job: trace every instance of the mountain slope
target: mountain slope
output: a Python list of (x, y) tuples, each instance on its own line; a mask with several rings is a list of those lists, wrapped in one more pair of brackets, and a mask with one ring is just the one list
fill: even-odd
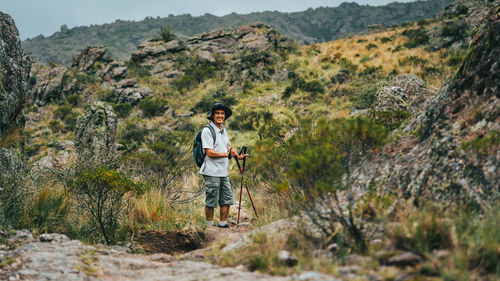
[(62, 25), (61, 31), (47, 37), (40, 36), (23, 41), (23, 47), (34, 60), (67, 64), (71, 61), (72, 55), (81, 51), (87, 45), (103, 45), (108, 46), (112, 54), (119, 59), (128, 59), (131, 52), (135, 50), (136, 46), (145, 39), (158, 36), (161, 26), (170, 26), (172, 30), (182, 36), (190, 36), (220, 28), (235, 27), (255, 22), (263, 22), (275, 28), (283, 34), (303, 43), (323, 42), (338, 38), (345, 34), (357, 33), (364, 31), (371, 25), (378, 24), (385, 26), (389, 26), (431, 17), (452, 0), (431, 0), (408, 3), (392, 3), (385, 6), (361, 6), (355, 3), (345, 3), (335, 8), (318, 8), (296, 13), (263, 12), (241, 15), (234, 13), (220, 17), (208, 14), (196, 18), (189, 15), (170, 16), (165, 18), (147, 18), (141, 21), (124, 21), (118, 20), (111, 24), (93, 25), (86, 27), (77, 27), (70, 29)]

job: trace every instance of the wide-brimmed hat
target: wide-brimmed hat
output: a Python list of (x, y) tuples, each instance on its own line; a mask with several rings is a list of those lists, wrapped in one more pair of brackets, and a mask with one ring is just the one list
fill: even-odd
[(225, 111), (225, 120), (226, 120), (232, 115), (232, 111), (227, 106), (222, 103), (214, 103), (212, 106), (210, 111), (207, 116), (207, 119), (213, 121), (213, 115), (215, 110), (217, 109), (221, 109)]

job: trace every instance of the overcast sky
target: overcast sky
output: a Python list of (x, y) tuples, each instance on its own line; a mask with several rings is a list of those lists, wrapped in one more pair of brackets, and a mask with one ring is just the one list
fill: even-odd
[[(157, 17), (165, 17), (171, 14), (176, 15), (189, 13), (195, 17), (206, 13), (221, 16), (234, 12), (242, 14), (260, 11), (275, 11), (290, 12), (306, 10), (310, 7), (314, 8), (322, 6), (327, 7), (335, 7), (344, 2), (356, 2), (360, 4), (368, 4), (374, 6), (387, 4), (396, 0), (281, 0), (0, 0), (0, 11), (11, 15), (14, 19), (19, 30), (21, 39), (31, 38), (41, 34), (48, 36), (59, 30), (61, 25), (65, 24), (70, 28), (77, 26), (96, 24), (111, 23), (118, 19), (125, 20), (141, 20), (148, 16)], [(398, 2), (410, 2), (413, 0), (398, 0)]]

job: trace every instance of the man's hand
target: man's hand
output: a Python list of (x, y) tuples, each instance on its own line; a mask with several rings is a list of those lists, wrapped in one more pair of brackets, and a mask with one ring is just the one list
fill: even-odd
[(240, 155), (236, 155), (236, 156), (238, 159), (239, 160), (245, 159), (248, 155), (249, 154), (242, 154)]

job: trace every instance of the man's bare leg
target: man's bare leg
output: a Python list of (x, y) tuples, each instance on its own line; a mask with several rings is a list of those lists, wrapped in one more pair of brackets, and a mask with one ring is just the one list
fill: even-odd
[(220, 207), (220, 221), (225, 222), (226, 222), (229, 214), (230, 205), (224, 205)]
[(214, 208), (206, 206), (205, 207), (205, 213), (207, 222), (212, 222), (212, 226), (213, 224)]

